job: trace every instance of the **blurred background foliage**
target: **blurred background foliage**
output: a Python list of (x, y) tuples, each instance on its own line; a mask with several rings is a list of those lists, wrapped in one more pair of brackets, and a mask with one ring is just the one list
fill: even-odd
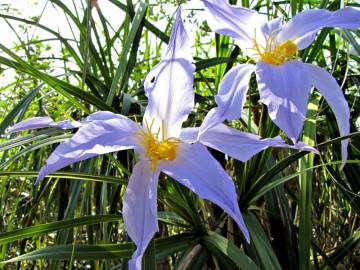
[[(0, 40), (0, 135), (0, 224), (0, 269), (125, 269), (134, 247), (127, 235), (121, 218), (122, 198), (134, 161), (134, 152), (127, 151), (106, 155), (79, 163), (51, 175), (35, 187), (33, 182), (45, 159), (58, 143), (71, 136), (71, 131), (47, 129), (7, 136), (6, 129), (13, 124), (29, 117), (49, 115), (56, 120), (70, 119), (79, 120), (98, 110), (110, 110), (140, 121), (147, 101), (141, 84), (149, 70), (159, 61), (168, 40), (177, 6), (186, 1), (78, 0), (47, 0), (33, 5), (41, 5), (42, 12), (27, 18), (10, 4), (0, 4), (0, 18), (7, 27)], [(351, 129), (348, 164), (340, 171), (340, 139), (336, 122), (331, 110), (316, 90), (312, 93), (302, 139), (319, 148), (321, 156), (285, 149), (271, 149), (261, 152), (245, 163), (231, 159), (216, 151), (211, 151), (233, 178), (236, 184), (241, 208), (251, 235), (251, 243), (247, 244), (235, 223), (216, 206), (200, 199), (190, 191), (164, 175), (160, 179), (158, 204), (160, 231), (150, 245), (144, 258), (144, 269), (360, 269), (359, 228), (360, 200), (359, 140), (360, 118), (359, 83), (360, 31), (323, 29), (309, 48), (299, 53), (304, 61), (318, 64), (333, 74), (342, 88), (351, 109)], [(199, 126), (206, 113), (214, 106), (214, 95), (223, 76), (233, 65), (250, 61), (229, 38), (212, 33), (206, 23), (201, 8), (187, 6), (184, 18), (194, 37), (193, 55), (196, 66), (195, 81), (196, 105), (185, 126)], [(321, 7), (334, 10), (346, 5), (360, 6), (356, 1), (300, 0), (278, 1), (230, 1), (255, 9), (271, 18), (282, 16), (288, 19), (304, 9)], [(260, 103), (256, 83), (252, 80), (243, 116), (237, 121), (227, 122), (231, 126), (267, 137), (283, 135), (270, 120), (264, 106)], [(56, 10), (58, 17), (41, 17), (50, 9)], [(111, 7), (113, 18), (103, 12), (105, 4)], [(58, 21), (58, 28), (51, 28), (48, 20)], [(6, 39), (8, 33), (17, 38), (9, 44)], [(65, 36), (61, 30), (66, 27), (70, 35)]]

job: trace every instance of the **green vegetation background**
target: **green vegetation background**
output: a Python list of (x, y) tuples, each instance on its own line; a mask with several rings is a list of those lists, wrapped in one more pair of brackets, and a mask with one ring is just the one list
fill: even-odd
[[(149, 246), (144, 259), (144, 269), (360, 269), (359, 228), (360, 200), (359, 139), (360, 106), (359, 93), (360, 31), (323, 29), (311, 46), (298, 55), (306, 62), (316, 63), (331, 72), (341, 85), (351, 109), (351, 131), (348, 162), (344, 170), (340, 170), (340, 139), (334, 115), (316, 90), (311, 94), (308, 116), (302, 137), (307, 142), (318, 147), (321, 156), (288, 150), (270, 149), (262, 152), (245, 163), (228, 158), (216, 151), (212, 152), (233, 178), (236, 184), (241, 208), (251, 235), (251, 245), (246, 244), (238, 228), (220, 209), (206, 201), (201, 200), (190, 191), (163, 175), (160, 180), (158, 201), (160, 232)], [(40, 17), (25, 18), (7, 5), (0, 5), (0, 17), (18, 37), (17, 43), (7, 48), (1, 40), (7, 36), (2, 32), (0, 43), (0, 80), (8, 82), (9, 77), (4, 75), (10, 70), (16, 71), (8, 83), (0, 88), (0, 135), (14, 123), (30, 117), (48, 115), (57, 120), (70, 119), (79, 120), (97, 110), (109, 110), (140, 120), (147, 102), (142, 85), (145, 76), (159, 60), (166, 45), (176, 9), (181, 1), (156, 1), (146, 2), (109, 0), (124, 18), (119, 27), (115, 29), (101, 10), (101, 1), (79, 0), (68, 6), (62, 0), (52, 0), (48, 3), (68, 18), (63, 23), (74, 29), (73, 39), (64, 38), (56, 29), (49, 29), (45, 21), (39, 21)], [(133, 152), (127, 151), (111, 154), (85, 161), (51, 175), (35, 187), (33, 182), (45, 159), (58, 143), (71, 136), (71, 132), (53, 128), (0, 137), (0, 268), (7, 269), (125, 269), (134, 247), (126, 234), (121, 216), (122, 199), (133, 164)], [(213, 34), (206, 23), (195, 16), (200, 10), (186, 11), (186, 21), (197, 29), (194, 44), (196, 107), (185, 124), (198, 127), (206, 114), (214, 105), (213, 96), (222, 77), (233, 65), (250, 61), (229, 38)], [(229, 122), (229, 125), (267, 137), (283, 135), (269, 119), (265, 107), (260, 104), (256, 83), (252, 80), (244, 114), (241, 120)], [(251, 2), (251, 7), (267, 14), (270, 19), (279, 16), (289, 18), (304, 9), (320, 7), (335, 10), (344, 5), (343, 1), (304, 1), (294, 0), (273, 2), (260, 0)], [(53, 36), (49, 39), (40, 39), (35, 29), (47, 32)], [(61, 49), (55, 54), (48, 54), (55, 42)], [(165, 21), (167, 26), (161, 29), (155, 26), (160, 21)], [(250, 1), (237, 1), (244, 6), (249, 6)], [(356, 6), (356, 1), (344, 2)], [(169, 13), (169, 5), (175, 7)]]

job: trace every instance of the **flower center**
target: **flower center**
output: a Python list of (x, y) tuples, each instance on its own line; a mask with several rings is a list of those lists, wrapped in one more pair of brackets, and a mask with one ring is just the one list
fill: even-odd
[(153, 120), (150, 126), (145, 120), (146, 126), (146, 130), (142, 130), (140, 133), (141, 137), (141, 144), (145, 149), (145, 156), (148, 157), (151, 162), (151, 167), (153, 171), (156, 168), (160, 160), (176, 160), (176, 155), (177, 147), (182, 140), (176, 138), (172, 138), (164, 139), (164, 124), (162, 124), (162, 136), (161, 140), (158, 139), (160, 131), (160, 129), (157, 133), (153, 133), (151, 129), (152, 128)]
[(260, 58), (263, 62), (274, 65), (280, 65), (287, 61), (295, 58), (297, 54), (298, 49), (296, 44), (292, 40), (288, 40), (275, 47), (274, 42), (275, 35), (271, 35), (266, 39), (266, 43), (265, 47), (261, 46), (257, 41), (255, 32), (254, 45), (253, 49), (257, 52), (256, 53)]

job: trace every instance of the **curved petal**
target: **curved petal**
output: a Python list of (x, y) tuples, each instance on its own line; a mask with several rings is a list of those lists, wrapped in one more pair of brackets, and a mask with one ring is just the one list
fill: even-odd
[(224, 77), (221, 82), (219, 86), (219, 93), (215, 96), (215, 100), (218, 106), (221, 111), (222, 117), (229, 120), (235, 119), (241, 117), (242, 109), (246, 100), (246, 95), (249, 88), (249, 83), (251, 75), (255, 70), (255, 66), (251, 64), (244, 64), (230, 70)]
[(208, 129), (211, 128), (219, 123), (222, 123), (225, 119), (225, 117), (223, 115), (222, 108), (216, 107), (214, 108), (212, 108), (206, 115), (199, 129), (198, 136), (197, 140), (198, 139), (199, 139), (203, 133), (207, 132)]
[(99, 120), (109, 120), (115, 118), (119, 118), (121, 119), (125, 117), (119, 114), (116, 114), (112, 112), (108, 111), (99, 111), (91, 114), (85, 119), (86, 124), (87, 123)]
[(227, 1), (209, 0), (203, 0), (204, 6), (207, 13), (206, 18), (209, 25), (212, 30), (217, 33), (233, 37), (239, 44), (242, 49), (251, 48), (253, 47), (253, 38), (256, 30), (255, 29), (261, 26), (265, 21), (264, 17), (253, 10), (237, 6), (229, 5)]
[(272, 138), (261, 139), (260, 137), (254, 134), (242, 132), (236, 129), (227, 126), (223, 124), (219, 124), (207, 130), (200, 138), (200, 142), (207, 146), (215, 149), (243, 162), (247, 161), (253, 156), (259, 152), (269, 147), (277, 147), (288, 148), (301, 149), (301, 150), (318, 152), (317, 150), (303, 143), (302, 144), (290, 145), (286, 144), (283, 139), (279, 136)]
[(25, 130), (41, 128), (52, 127), (57, 127), (63, 129), (72, 129), (81, 127), (82, 125), (90, 123), (97, 120), (108, 120), (114, 118), (120, 118), (124, 116), (107, 111), (101, 111), (90, 114), (84, 121), (78, 122), (80, 121), (66, 120), (60, 121), (55, 123), (52, 118), (48, 117), (36, 117), (30, 118), (16, 124), (7, 130), (7, 133), (11, 133)]
[(99, 155), (116, 151), (135, 148), (139, 147), (137, 135), (139, 131), (139, 127), (136, 123), (125, 117), (121, 117), (103, 121), (95, 121), (80, 128), (73, 137), (63, 142), (55, 149), (47, 160), (45, 166), (43, 166), (37, 178), (36, 183), (42, 179), (47, 175), (51, 173), (67, 166), (73, 163)]
[(318, 31), (319, 30), (315, 30), (315, 31), (310, 32), (300, 37), (293, 41), (296, 43), (298, 49), (300, 50), (304, 49), (310, 45), (315, 38)]
[[(323, 9), (313, 9), (304, 11), (298, 14), (291, 19), (283, 28), (278, 34), (277, 39), (280, 43), (289, 40), (294, 39), (295, 43), (297, 43), (299, 49), (303, 49), (310, 45), (314, 38), (316, 32), (322, 28), (327, 27), (337, 27), (351, 29), (355, 29), (360, 27), (360, 9), (352, 7), (348, 7), (334, 11), (330, 11)], [(305, 42), (304, 36), (308, 36), (307, 37)], [(297, 40), (301, 40), (302, 42), (297, 42)]]
[(51, 124), (51, 127), (57, 127), (65, 130), (68, 129), (80, 128), (83, 124), (82, 122), (70, 120), (62, 120), (64, 121), (54, 122), (55, 123)]
[(283, 21), (282, 18), (278, 17), (263, 24), (260, 28), (263, 35), (268, 38), (274, 34), (279, 32), (281, 30)]
[(164, 128), (164, 134), (166, 138), (171, 137), (179, 137), (181, 126), (194, 106), (194, 97), (193, 82), (195, 66), (191, 63), (192, 59), (191, 52), (191, 44), (188, 36), (185, 30), (181, 17), (181, 9), (179, 8), (177, 14), (175, 24), (173, 28), (168, 48), (165, 56), (161, 62), (153, 68), (146, 78), (144, 84), (145, 91), (148, 97), (148, 105), (146, 109), (144, 117), (145, 125), (150, 125), (155, 132)]
[(241, 117), (242, 110), (246, 99), (246, 95), (249, 88), (249, 83), (251, 75), (255, 70), (255, 66), (251, 64), (243, 64), (232, 69), (225, 75), (221, 82), (219, 86), (219, 91), (215, 98), (216, 103), (218, 107), (213, 109), (208, 113), (203, 122), (201, 126), (201, 133), (207, 131), (205, 130), (217, 124), (222, 122), (226, 119), (231, 120)]
[[(258, 61), (260, 60), (260, 56), (258, 50), (255, 49), (256, 46), (262, 49), (263, 50), (266, 48), (274, 47), (278, 45), (274, 39), (275, 38), (277, 34), (282, 28), (283, 20), (279, 17), (274, 19), (267, 22), (264, 22), (260, 27), (255, 30), (256, 31), (254, 35), (254, 41), (256, 41), (248, 50), (244, 50), (244, 53), (255, 60)], [(274, 42), (273, 43), (268, 41), (272, 40)]]
[(294, 144), (295, 145), (290, 146), (290, 148), (297, 149), (305, 151), (309, 151), (313, 152), (317, 154), (320, 154), (320, 152), (315, 148), (309, 145), (304, 143), (304, 142), (299, 141)]
[(161, 163), (159, 169), (179, 182), (191, 190), (202, 198), (209, 200), (216, 204), (226, 212), (235, 220), (242, 231), (248, 242), (249, 240), (249, 234), (239, 209), (235, 187), (233, 181), (216, 160), (212, 156), (204, 146), (198, 143), (192, 144), (183, 143), (179, 145), (176, 161), (166, 161)]
[(195, 127), (191, 128), (184, 128), (181, 130), (180, 139), (185, 142), (189, 143), (193, 143), (197, 141), (199, 130), (199, 128)]
[(63, 129), (69, 129), (78, 128), (82, 125), (81, 122), (75, 121), (66, 120), (58, 122), (54, 122), (51, 117), (34, 117), (25, 120), (14, 125), (5, 132), (10, 133), (16, 132), (33, 129), (51, 127), (57, 127)]
[[(335, 79), (325, 70), (321, 68), (314, 65), (308, 64), (304, 64), (308, 72), (311, 82), (314, 86), (323, 96), (327, 102), (334, 113), (336, 118), (340, 134), (340, 136), (347, 136), (350, 132), (350, 112), (348, 104), (341, 89)], [(347, 149), (349, 141), (347, 138), (346, 140), (342, 140), (342, 151), (341, 149), (342, 157), (342, 167), (344, 166), (347, 159)]]
[(157, 185), (159, 174), (159, 172), (153, 172), (150, 167), (150, 163), (146, 161), (139, 161), (134, 168), (127, 187), (126, 190), (123, 203), (123, 217), (127, 232), (130, 237), (136, 245), (137, 248), (129, 262), (129, 270), (141, 270), (141, 265), (142, 257), (153, 235), (159, 231), (157, 219)]
[(311, 84), (306, 70), (302, 62), (296, 60), (292, 60), (278, 66), (267, 64), (263, 62), (258, 62), (256, 71), (258, 86), (259, 88), (261, 101), (267, 105), (270, 117), (279, 128), (283, 130), (290, 139), (295, 143), (299, 137), (302, 130), (304, 120), (306, 116), (309, 93), (311, 88)]

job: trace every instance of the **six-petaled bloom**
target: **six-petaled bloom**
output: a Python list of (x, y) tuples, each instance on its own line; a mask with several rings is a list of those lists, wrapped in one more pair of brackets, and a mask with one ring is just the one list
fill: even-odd
[[(182, 128), (182, 124), (187, 118), (194, 105), (193, 75), (195, 67), (192, 63), (190, 42), (181, 19), (181, 12), (179, 8), (167, 50), (163, 59), (147, 76), (144, 83), (145, 92), (148, 98), (148, 103), (141, 126), (124, 116), (108, 112), (95, 112), (81, 122), (71, 121), (54, 122), (50, 117), (35, 117), (14, 125), (8, 132), (12, 132), (42, 127), (79, 128), (73, 137), (60, 144), (49, 157), (38, 175), (37, 182), (49, 174), (76, 162), (102, 154), (128, 149), (135, 149), (139, 157), (128, 183), (123, 204), (123, 217), (127, 232), (137, 247), (129, 264), (129, 269), (141, 269), (142, 256), (150, 240), (158, 230), (157, 213), (157, 184), (160, 173), (163, 172), (190, 189), (202, 198), (207, 199), (218, 205), (234, 219), (248, 242), (250, 237), (240, 212), (234, 183), (227, 173), (208, 151), (206, 145), (242, 161), (246, 161), (260, 151), (268, 147), (298, 148), (309, 151), (317, 151), (313, 148), (301, 143), (291, 146), (287, 145), (280, 137), (266, 139), (228, 127), (221, 123), (206, 122), (199, 128)], [(222, 85), (226, 86), (228, 82), (224, 81)], [(243, 102), (244, 96), (238, 99)]]
[[(216, 101), (218, 106), (208, 116), (208, 121), (220, 122), (226, 119), (230, 120), (239, 117), (239, 108), (244, 104), (238, 101), (240, 96), (246, 95), (251, 74), (255, 71), (257, 79), (261, 101), (267, 105), (270, 117), (278, 127), (282, 129), (291, 140), (295, 143), (299, 138), (307, 111), (307, 105), (310, 91), (313, 86), (321, 93), (332, 109), (336, 118), (341, 136), (349, 135), (350, 130), (349, 119), (350, 115), (349, 108), (341, 89), (335, 80), (328, 72), (321, 68), (311, 64), (304, 63), (297, 58), (298, 51), (304, 49), (310, 45), (319, 29), (326, 27), (339, 27), (351, 29), (360, 27), (360, 9), (349, 7), (332, 12), (324, 9), (316, 9), (303, 11), (292, 18), (289, 22), (283, 23), (280, 17), (267, 22), (266, 15), (262, 15), (253, 10), (237, 6), (228, 5), (227, 1), (209, 0), (203, 0), (207, 14), (207, 21), (211, 29), (217, 33), (232, 36), (243, 52), (257, 61), (256, 66), (249, 64), (242, 64), (227, 73), (223, 80), (227, 82), (227, 86), (220, 89)], [(342, 140), (342, 166), (347, 161), (347, 152), (348, 140)]]
[(102, 154), (127, 149), (134, 149), (139, 155), (139, 160), (133, 169), (126, 191), (123, 204), (123, 217), (128, 234), (138, 247), (129, 263), (129, 269), (141, 269), (141, 258), (154, 233), (158, 231), (157, 214), (157, 183), (160, 172), (164, 172), (190, 189), (204, 199), (208, 199), (220, 206), (236, 221), (249, 242), (249, 235), (239, 209), (234, 183), (221, 166), (211, 155), (205, 147), (198, 142), (188, 143), (186, 138), (181, 138), (181, 129), (182, 123), (192, 109), (194, 104), (193, 78), (194, 66), (192, 62), (190, 42), (181, 20), (181, 12), (179, 8), (167, 51), (162, 61), (150, 72), (145, 80), (144, 86), (148, 99), (148, 105), (145, 112), (142, 126), (123, 116), (109, 112), (96, 112), (82, 122), (70, 121), (54, 122), (50, 117), (36, 117), (14, 125), (8, 132), (44, 127), (58, 127), (63, 129), (80, 127), (73, 137), (59, 145), (50, 156), (38, 175), (37, 182), (51, 173), (73, 163)]

